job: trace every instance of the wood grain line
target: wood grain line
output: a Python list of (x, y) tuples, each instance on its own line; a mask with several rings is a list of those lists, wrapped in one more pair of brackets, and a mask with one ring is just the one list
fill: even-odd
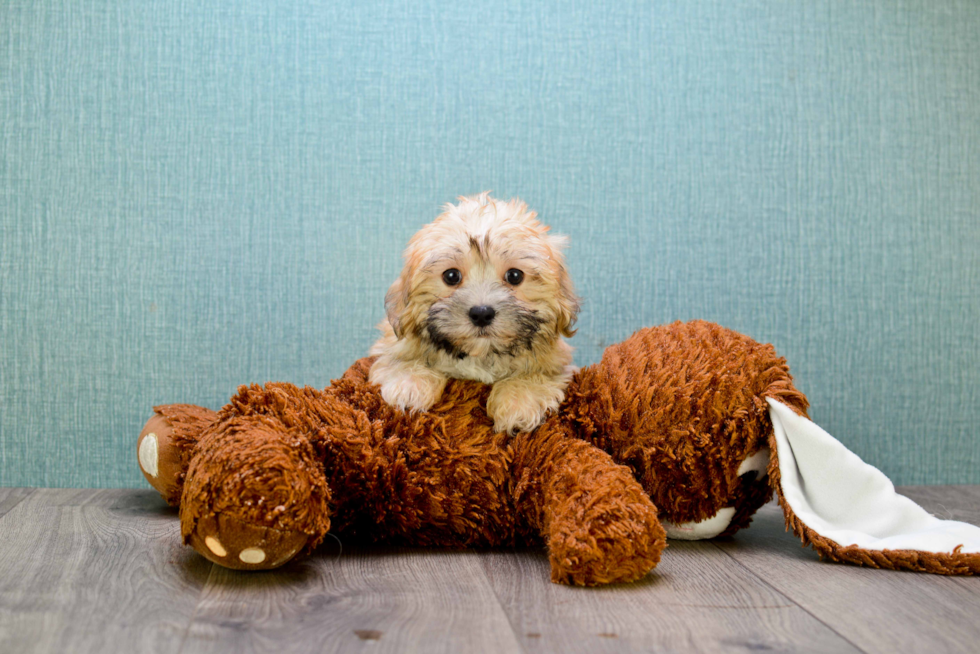
[(659, 566), (646, 578), (633, 584), (596, 588), (567, 587), (550, 583), (548, 561), (543, 551), (489, 552), (483, 560), (486, 573), (520, 640), (527, 652), (604, 652), (693, 651), (720, 652), (770, 650), (791, 651), (856, 652), (860, 651), (752, 574), (722, 558), (710, 543), (671, 542)]
[[(777, 587), (767, 581), (765, 577), (759, 574), (754, 570), (746, 566), (737, 558), (731, 555), (730, 552), (717, 541), (710, 541), (715, 548), (734, 563), (745, 570), (748, 574), (752, 574), (762, 583), (769, 586), (773, 591), (782, 594)], [(818, 615), (812, 613), (804, 606), (794, 600), (790, 597), (786, 596), (788, 600), (819, 622), (846, 642), (858, 651), (865, 652), (857, 643), (853, 642)]]
[(0, 568), (0, 651), (7, 652), (175, 652), (204, 584), (208, 568), (201, 558), (180, 544), (176, 515), (153, 491), (40, 489), (30, 495), (3, 517)]
[[(975, 619), (980, 613), (980, 577), (953, 578), (921, 573), (888, 571), (820, 561), (815, 551), (801, 548), (798, 538), (784, 531), (783, 513), (772, 503), (758, 511), (751, 527), (738, 533), (734, 538), (716, 542), (715, 546), (855, 646), (867, 652), (975, 652), (980, 638), (980, 623)], [(941, 504), (960, 520), (974, 516), (974, 489), (900, 489), (914, 499), (922, 500), (926, 510)]]
[(239, 572), (216, 566), (207, 584), (184, 647), (183, 652), (320, 652), (521, 652), (509, 622), (480, 568), (481, 553), (473, 551), (454, 552), (347, 545), (342, 553), (329, 541), (313, 556), (267, 572)]
[(18, 488), (14, 487), (8, 488), (0, 488), (0, 519), (18, 504), (34, 492), (33, 488)]

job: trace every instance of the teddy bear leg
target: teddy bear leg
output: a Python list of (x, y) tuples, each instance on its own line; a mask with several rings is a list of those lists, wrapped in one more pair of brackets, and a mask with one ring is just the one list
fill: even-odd
[(184, 540), (212, 562), (234, 569), (270, 569), (284, 564), (305, 548), (309, 550), (321, 542), (330, 527), (329, 508), (330, 494), (323, 472), (323, 464), (306, 434), (296, 426), (288, 427), (275, 415), (238, 415), (226, 411), (202, 436), (188, 470), (180, 505), (181, 529)]
[(154, 413), (140, 432), (137, 443), (137, 450), (139, 466), (150, 485), (157, 490), (169, 505), (178, 506), (183, 486), (184, 477), (194, 449), (202, 433), (216, 419), (216, 413), (200, 406), (182, 404), (154, 406)]
[(734, 494), (730, 506), (735, 510), (728, 527), (719, 534), (720, 538), (730, 536), (739, 530), (748, 527), (754, 515), (772, 496), (772, 490), (769, 481), (768, 472), (771, 456), (770, 447), (764, 446), (743, 460), (736, 472), (739, 479), (739, 485)]
[(683, 522), (662, 521), (667, 533), (668, 538), (679, 540), (699, 540), (730, 536), (739, 530), (748, 526), (757, 510), (769, 500), (772, 495), (767, 473), (770, 457), (770, 448), (762, 447), (752, 454), (745, 457), (736, 472), (737, 479), (727, 497), (720, 497), (716, 501), (718, 507), (714, 513), (705, 518)]
[(627, 467), (616, 464), (606, 453), (583, 441), (562, 438), (559, 433), (548, 434), (547, 425), (527, 439), (527, 447), (514, 457), (518, 467), (517, 505), (523, 507), (530, 525), (540, 530), (547, 543), (553, 582), (588, 586), (633, 581), (644, 576), (655, 567), (666, 544), (666, 534), (657, 517), (657, 509)]

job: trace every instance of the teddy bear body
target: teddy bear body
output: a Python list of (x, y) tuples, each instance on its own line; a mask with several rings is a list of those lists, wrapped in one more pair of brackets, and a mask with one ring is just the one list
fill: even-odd
[[(141, 466), (150, 482), (172, 503), (180, 506), (183, 538), (209, 559), (227, 567), (258, 569), (275, 567), (318, 545), (330, 530), (344, 537), (422, 546), (465, 547), (543, 543), (548, 549), (554, 581), (590, 585), (638, 579), (655, 566), (665, 545), (665, 525), (683, 531), (685, 525), (718, 522), (717, 536), (743, 528), (771, 493), (765, 470), (771, 428), (764, 398), (775, 398), (805, 416), (807, 399), (793, 387), (788, 368), (773, 348), (711, 323), (697, 322), (646, 329), (607, 349), (601, 362), (578, 371), (560, 408), (535, 431), (511, 436), (495, 432), (485, 409), (489, 387), (472, 381), (450, 381), (441, 400), (428, 411), (408, 413), (389, 407), (368, 379), (370, 359), (361, 359), (327, 389), (319, 390), (278, 383), (244, 386), (219, 413), (187, 405), (160, 406), (140, 437)], [(153, 436), (153, 465), (144, 462), (144, 439)], [(747, 471), (746, 462), (763, 461)]]

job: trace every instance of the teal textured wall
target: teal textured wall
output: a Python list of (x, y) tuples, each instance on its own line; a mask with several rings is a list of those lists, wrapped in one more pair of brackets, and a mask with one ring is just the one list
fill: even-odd
[(900, 483), (980, 483), (980, 4), (966, 1), (634, 2), (392, 2), (343, 7), (325, 2), (191, 2), (14, 0), (3, 3), (0, 38), (0, 485), (139, 486), (134, 441), (153, 404), (180, 400), (219, 407), (240, 383), (279, 380), (323, 386), (368, 349), (406, 239), (454, 196), (492, 189), (500, 197), (521, 196), (570, 241), (571, 269), (585, 302), (575, 343), (581, 365), (640, 326), (696, 317), (714, 320), (776, 345), (812, 402), (814, 420)]

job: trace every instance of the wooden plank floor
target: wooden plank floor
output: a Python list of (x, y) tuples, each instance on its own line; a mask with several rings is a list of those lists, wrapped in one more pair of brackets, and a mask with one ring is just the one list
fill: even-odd
[[(636, 584), (594, 589), (574, 588), (550, 584), (547, 557), (540, 551), (440, 551), (343, 547), (329, 540), (316, 555), (271, 572), (241, 573), (214, 566), (180, 544), (177, 515), (150, 490), (0, 489), (0, 652), (277, 652), (739, 652), (980, 652), (980, 578), (952, 578), (823, 563), (783, 529), (781, 513), (771, 504), (761, 510), (751, 528), (730, 539), (712, 542), (672, 542), (655, 572)], [(906, 488), (902, 491), (939, 516), (980, 524), (980, 486)]]

